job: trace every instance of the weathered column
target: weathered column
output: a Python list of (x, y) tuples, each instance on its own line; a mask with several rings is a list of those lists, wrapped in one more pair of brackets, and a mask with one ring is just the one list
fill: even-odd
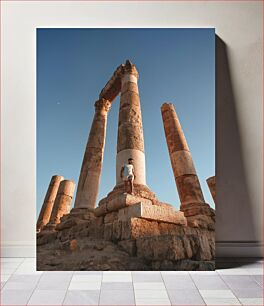
[(138, 87), (137, 83), (138, 77), (138, 73), (135, 66), (130, 61), (126, 61), (126, 64), (122, 66), (121, 75), (121, 91), (119, 115), (117, 148), (116, 167), (116, 179), (117, 185), (122, 183), (120, 176), (121, 167), (128, 161), (128, 158), (133, 158), (133, 161), (135, 173), (135, 184), (139, 184), (146, 185), (145, 168), (145, 162), (144, 143), (142, 122), (140, 102)]
[(214, 201), (216, 204), (216, 180), (215, 176), (211, 176), (213, 177), (210, 177), (206, 180), (210, 191)]
[(64, 178), (63, 177), (58, 175), (54, 175), (51, 179), (42, 207), (37, 221), (37, 232), (41, 231), (44, 226), (49, 222), (52, 210), (54, 203), (58, 190), (60, 183)]
[(204, 203), (204, 198), (192, 159), (192, 157), (186, 140), (178, 118), (175, 111), (174, 107), (172, 103), (164, 103), (161, 108), (162, 115), (166, 139), (168, 147), (171, 163), (173, 170), (176, 183), (181, 203), (181, 211), (188, 207), (189, 204), (200, 203)]
[(86, 209), (89, 211), (94, 211), (99, 188), (99, 184), (101, 175), (105, 142), (107, 119), (107, 114), (110, 108), (111, 103), (103, 98), (95, 102), (95, 113), (89, 136), (85, 151), (79, 178), (76, 197), (74, 207), (74, 209)]
[(70, 180), (64, 180), (60, 183), (59, 187), (52, 211), (49, 223), (48, 223), (45, 228), (48, 229), (56, 228), (55, 227), (59, 222), (60, 224), (60, 218), (64, 215), (69, 213), (70, 207), (74, 192), (75, 186), (75, 185), (74, 181)]

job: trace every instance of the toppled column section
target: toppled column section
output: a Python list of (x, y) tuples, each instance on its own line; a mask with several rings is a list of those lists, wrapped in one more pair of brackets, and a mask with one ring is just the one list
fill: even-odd
[(52, 211), (49, 223), (45, 226), (45, 229), (50, 230), (55, 228), (58, 223), (60, 223), (60, 218), (64, 215), (68, 214), (70, 209), (71, 202), (73, 197), (75, 186), (75, 185), (74, 181), (70, 180), (62, 180), (60, 184), (58, 191)]
[(122, 183), (122, 179), (120, 177), (120, 171), (123, 165), (127, 162), (129, 158), (133, 158), (133, 162), (135, 173), (135, 179), (134, 183), (144, 185), (146, 184), (145, 168), (145, 163), (144, 142), (142, 122), (140, 101), (138, 87), (137, 83), (138, 79), (138, 73), (135, 66), (128, 59), (125, 64), (120, 67), (122, 67), (120, 76), (121, 82), (121, 91), (119, 115), (118, 128), (117, 153), (116, 162), (116, 181), (117, 185)]
[(213, 177), (210, 177), (206, 180), (210, 191), (214, 201), (216, 204), (216, 180), (215, 176), (211, 176)]
[(44, 226), (49, 222), (53, 207), (55, 199), (56, 198), (60, 183), (64, 178), (63, 177), (58, 175), (54, 175), (51, 179), (45, 198), (37, 221), (37, 232), (41, 231)]
[[(175, 180), (181, 203), (180, 210), (184, 212), (185, 217), (190, 217), (187, 222), (192, 221), (198, 226), (197, 220), (198, 220), (197, 216), (210, 216), (214, 214), (213, 210), (211, 209), (209, 205), (205, 203), (199, 180), (195, 169), (190, 151), (174, 107), (172, 103), (164, 103), (161, 107), (162, 116), (167, 144)], [(211, 222), (211, 227), (215, 226), (213, 221), (211, 220), (203, 220), (203, 223)]]
[(96, 201), (98, 193), (102, 167), (106, 133), (107, 117), (108, 112), (110, 108), (111, 104), (108, 100), (102, 98), (95, 102), (95, 113), (89, 136), (85, 151), (79, 178), (76, 197), (74, 206), (74, 210), (79, 209), (89, 210), (87, 211), (93, 212), (96, 206)]

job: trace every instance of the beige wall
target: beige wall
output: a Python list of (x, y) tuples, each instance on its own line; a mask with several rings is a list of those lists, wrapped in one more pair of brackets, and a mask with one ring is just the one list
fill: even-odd
[(76, 2), (35, 1), (21, 2), (7, 1), (2, 4), (1, 50), (2, 56), (2, 110), (1, 114), (2, 152), (1, 168), (2, 190), (2, 218), (1, 222), (2, 240), (2, 256), (33, 256), (35, 252), (35, 243), (36, 159), (36, 107), (35, 68), (36, 56), (36, 27), (215, 27), (219, 38), (217, 44), (217, 166), (218, 183), (217, 224), (218, 255), (259, 255), (262, 237), (262, 84), (261, 76), (262, 70), (262, 2), (239, 2), (235, 1), (213, 2), (204, 1), (198, 2), (154, 2), (136, 3)]

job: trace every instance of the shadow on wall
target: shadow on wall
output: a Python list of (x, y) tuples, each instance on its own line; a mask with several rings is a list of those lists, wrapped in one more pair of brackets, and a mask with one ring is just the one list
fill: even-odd
[[(257, 238), (254, 221), (252, 200), (249, 193), (242, 151), (242, 137), (239, 129), (237, 109), (238, 101), (236, 101), (232, 85), (232, 77), (230, 73), (228, 55), (228, 46), (216, 34), (216, 182), (217, 189), (216, 196), (216, 239), (218, 246), (234, 242), (239, 243), (256, 242)], [(217, 255), (217, 247), (216, 249), (216, 257)]]

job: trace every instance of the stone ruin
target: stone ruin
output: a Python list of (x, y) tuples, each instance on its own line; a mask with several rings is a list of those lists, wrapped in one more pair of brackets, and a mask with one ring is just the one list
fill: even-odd
[[(129, 60), (119, 66), (100, 93), (99, 98), (95, 103), (95, 112), (85, 151), (80, 173), (74, 207), (69, 211), (75, 185), (73, 181), (65, 180), (60, 176), (53, 176), (50, 183), (37, 223), (37, 270), (213, 270), (215, 251), (215, 211), (205, 201), (189, 148), (173, 105), (165, 102), (161, 107), (161, 111), (170, 159), (181, 204), (179, 211), (169, 204), (160, 201), (146, 183), (144, 141), (138, 85), (138, 70)], [(103, 160), (108, 112), (114, 100), (120, 93), (120, 100), (116, 162), (116, 185), (96, 206)], [(124, 191), (124, 184), (120, 177), (121, 166), (132, 156), (135, 176), (133, 195)], [(215, 200), (215, 179), (210, 177), (207, 181), (213, 197)]]

